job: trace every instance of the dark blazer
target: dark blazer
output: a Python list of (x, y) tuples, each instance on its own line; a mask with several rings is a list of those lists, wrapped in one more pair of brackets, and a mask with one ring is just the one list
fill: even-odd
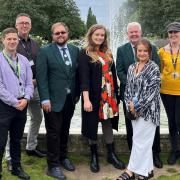
[[(121, 46), (117, 49), (117, 54), (116, 63), (117, 75), (120, 81), (120, 99), (123, 100), (124, 100), (124, 94), (127, 78), (127, 74), (129, 66), (135, 62), (135, 59), (132, 47), (130, 43), (127, 43)], [(152, 46), (152, 55), (151, 60), (153, 60), (160, 68), (160, 61), (159, 56), (158, 56), (156, 47), (153, 44)]]
[[(79, 72), (80, 87), (80, 91), (89, 91), (89, 97), (93, 107), (93, 111), (91, 112), (85, 112), (83, 108), (83, 97), (82, 100), (82, 134), (91, 139), (96, 140), (97, 138), (97, 131), (99, 119), (98, 113), (99, 113), (100, 100), (101, 94), (102, 74), (102, 68), (101, 63), (92, 63), (92, 59), (86, 54), (85, 50), (81, 50), (78, 62)], [(118, 88), (117, 81), (116, 72), (114, 63), (113, 62), (111, 69), (113, 76), (114, 83), (115, 87), (115, 92), (117, 97), (118, 103), (119, 104)], [(112, 119), (112, 127), (117, 130), (118, 130), (118, 121), (119, 117), (116, 117)]]
[(41, 48), (37, 58), (36, 67), (36, 71), (37, 81), (40, 98), (41, 101), (48, 100), (50, 100), (52, 108), (52, 111), (57, 112), (61, 111), (64, 105), (67, 93), (66, 87), (67, 88), (68, 86), (71, 90), (72, 95), (73, 99), (73, 103), (75, 103), (76, 96), (78, 95), (78, 89), (76, 85), (78, 85), (76, 77), (77, 75), (77, 60), (79, 53), (79, 49), (76, 47), (72, 45), (68, 45), (69, 52), (71, 57), (72, 65), (71, 73), (66, 72), (66, 66), (59, 50), (56, 43), (52, 43), (47, 46), (42, 48)]

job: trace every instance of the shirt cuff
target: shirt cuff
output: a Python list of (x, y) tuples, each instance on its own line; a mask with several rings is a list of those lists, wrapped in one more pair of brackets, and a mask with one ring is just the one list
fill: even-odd
[(25, 99), (27, 99), (29, 101), (30, 100), (30, 96), (29, 95), (25, 95), (24, 98)]
[(45, 100), (41, 101), (41, 104), (45, 104), (50, 102), (50, 100)]
[(12, 102), (11, 107), (12, 105), (15, 109), (16, 108), (18, 104), (18, 100), (16, 99)]

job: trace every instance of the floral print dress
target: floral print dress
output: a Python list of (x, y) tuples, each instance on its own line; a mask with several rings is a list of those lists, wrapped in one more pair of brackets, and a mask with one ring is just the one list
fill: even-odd
[(113, 78), (111, 70), (111, 66), (112, 62), (109, 58), (110, 57), (105, 57), (105, 53), (101, 52), (98, 52), (99, 58), (100, 63), (102, 64), (102, 77), (101, 94), (100, 104), (99, 113), (99, 117), (101, 121), (106, 120), (107, 120), (114, 117), (114, 116), (118, 116), (118, 108), (116, 96), (114, 90), (114, 85)]

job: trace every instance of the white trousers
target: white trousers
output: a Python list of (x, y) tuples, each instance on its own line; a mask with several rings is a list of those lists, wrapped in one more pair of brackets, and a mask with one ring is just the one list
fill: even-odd
[(154, 166), (153, 165), (153, 160), (152, 147), (154, 139), (156, 127), (157, 126), (150, 121), (145, 121), (144, 118), (140, 117), (136, 120), (134, 120), (132, 121), (133, 133), (133, 142), (132, 149), (130, 157), (129, 162), (127, 169), (137, 174), (145, 176), (148, 176), (148, 173), (152, 171)]

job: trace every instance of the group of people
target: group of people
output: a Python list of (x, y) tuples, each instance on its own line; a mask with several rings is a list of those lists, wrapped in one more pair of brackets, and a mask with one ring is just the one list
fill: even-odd
[[(68, 139), (71, 120), (77, 103), (81, 95), (82, 119), (82, 135), (86, 137), (90, 148), (90, 169), (94, 174), (101, 170), (98, 159), (97, 133), (99, 121), (101, 122), (104, 141), (107, 148), (107, 162), (111, 164), (118, 169), (126, 169), (116, 180), (128, 180), (135, 179), (135, 174), (141, 179), (148, 179), (154, 176), (153, 169), (154, 165), (158, 168), (164, 167), (160, 158), (160, 93), (168, 118), (171, 147), (171, 152), (167, 163), (174, 164), (180, 155), (178, 147), (178, 142), (180, 130), (180, 113), (178, 113), (180, 90), (178, 83), (180, 80), (180, 22), (174, 22), (168, 25), (167, 29), (169, 40), (169, 44), (159, 50), (159, 56), (155, 46), (151, 44), (148, 40), (141, 37), (142, 35), (141, 25), (136, 22), (129, 23), (127, 27), (127, 34), (129, 42), (119, 47), (117, 51), (117, 58), (115, 62), (107, 41), (108, 35), (106, 28), (102, 25), (96, 24), (90, 27), (86, 35), (84, 47), (81, 50), (77, 47), (68, 43), (69, 33), (69, 28), (65, 23), (61, 22), (54, 23), (51, 29), (52, 39), (52, 43), (39, 49), (37, 43), (28, 36), (31, 29), (31, 20), (28, 14), (18, 14), (16, 21), (16, 28), (7, 28), (2, 33), (2, 41), (4, 48), (0, 55), (0, 176), (2, 176), (2, 160), (5, 147), (9, 147), (10, 153), (8, 161), (12, 168), (11, 173), (22, 179), (30, 179), (30, 177), (23, 169), (21, 165), (21, 153), (20, 142), (22, 138), (25, 124), (27, 118), (26, 113), (28, 108), (31, 118), (27, 141), (26, 151), (28, 155), (33, 155), (44, 158), (47, 154), (47, 175), (62, 180), (66, 178), (60, 166), (69, 171), (75, 171), (75, 166), (68, 157)], [(127, 134), (127, 140), (129, 148), (131, 152), (128, 165), (118, 158), (115, 152), (115, 146), (113, 136), (113, 129), (118, 130), (119, 112), (119, 107), (120, 99), (123, 103)], [(47, 153), (38, 149), (37, 142), (37, 137), (42, 117), (41, 107), (42, 108), (45, 121), (47, 145)], [(120, 90), (117, 80), (117, 76), (120, 81)], [(9, 146), (7, 141), (9, 133)]]

